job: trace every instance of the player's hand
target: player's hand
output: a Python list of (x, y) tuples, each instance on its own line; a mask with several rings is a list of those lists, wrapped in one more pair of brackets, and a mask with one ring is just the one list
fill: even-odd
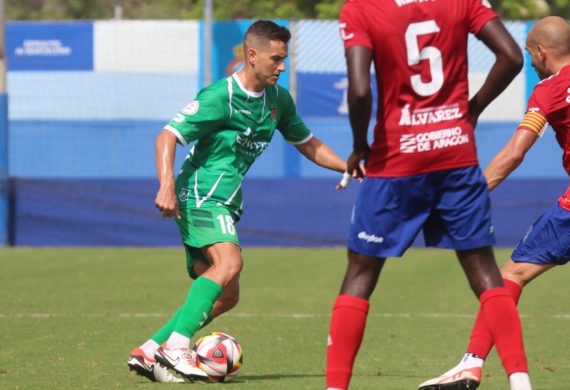
[(362, 182), (366, 172), (365, 164), (366, 164), (370, 151), (369, 147), (367, 145), (364, 150), (356, 152), (357, 151), (353, 151), (347, 160), (347, 168), (346, 172), (344, 172), (340, 182), (337, 184), (336, 189), (341, 190), (346, 189), (348, 185), (353, 178), (359, 181), (357, 182)]
[(165, 187), (161, 186), (158, 191), (155, 200), (155, 207), (161, 212), (164, 217), (171, 217), (175, 216), (178, 220), (180, 218), (177, 199), (173, 186), (169, 186)]
[(352, 177), (348, 172), (344, 172), (340, 181), (336, 186), (335, 189), (338, 190), (343, 190), (347, 188), (352, 178)]
[[(347, 173), (350, 174), (353, 179), (358, 179), (361, 181), (364, 177), (366, 173), (365, 167), (370, 153), (370, 148), (367, 146), (366, 148), (358, 151), (353, 151), (347, 160)], [(364, 162), (364, 164), (361, 163)]]
[[(352, 175), (347, 172), (344, 172), (340, 181), (336, 186), (336, 190), (340, 191), (346, 189), (352, 179)], [(361, 165), (359, 167), (364, 176), (366, 174), (366, 170), (364, 164), (359, 164)], [(359, 183), (363, 181), (363, 178), (359, 178), (357, 179)]]

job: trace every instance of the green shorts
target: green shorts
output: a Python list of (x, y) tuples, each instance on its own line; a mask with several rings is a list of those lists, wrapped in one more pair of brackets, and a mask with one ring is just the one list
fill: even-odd
[(231, 212), (226, 207), (217, 207), (208, 208), (179, 208), (180, 218), (176, 220), (185, 247), (187, 268), (189, 274), (193, 279), (197, 275), (191, 270), (196, 261), (201, 261), (207, 264), (210, 264), (200, 250), (202, 247), (220, 242), (231, 242), (239, 246), (240, 244), (237, 232)]

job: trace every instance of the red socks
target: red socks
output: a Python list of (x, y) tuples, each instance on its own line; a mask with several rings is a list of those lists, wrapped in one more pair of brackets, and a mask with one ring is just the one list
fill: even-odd
[(468, 351), (481, 357), (486, 358), (494, 342), (504, 367), (508, 375), (517, 372), (529, 372), (523, 346), (521, 325), (515, 303), (521, 295), (521, 287), (511, 281), (505, 280), (505, 287), (494, 288), (486, 291), (480, 296), (481, 307), (473, 329)]
[[(481, 306), (473, 328), (469, 345), (467, 351), (485, 359), (494, 343), (508, 375), (517, 372), (529, 372), (523, 346), (521, 325), (516, 306), (523, 289), (517, 284), (504, 278), (505, 287), (492, 288), (483, 293), (480, 298)], [(347, 389), (351, 378), (354, 361), (362, 341), (369, 307), (369, 302), (365, 299), (347, 295), (339, 295), (335, 302), (332, 313), (327, 350), (326, 375), (326, 387), (334, 389)]]
[[(480, 309), (477, 315), (471, 334), (469, 344), (467, 348), (467, 352), (474, 354), (483, 359), (486, 359), (493, 345), (493, 338), (483, 314), (482, 310)], [(507, 279), (503, 279), (504, 285), (509, 291), (514, 299), (515, 305), (517, 305), (522, 291), (522, 287), (516, 283)]]
[(343, 389), (347, 389), (351, 378), (354, 361), (362, 341), (369, 307), (368, 300), (348, 295), (339, 295), (336, 300), (333, 308), (327, 348), (326, 377), (326, 388)]
[(518, 284), (508, 279), (503, 279), (503, 281), (505, 288), (507, 288), (513, 297), (516, 306), (517, 305), (518, 305), (519, 300), (522, 293), (522, 287)]

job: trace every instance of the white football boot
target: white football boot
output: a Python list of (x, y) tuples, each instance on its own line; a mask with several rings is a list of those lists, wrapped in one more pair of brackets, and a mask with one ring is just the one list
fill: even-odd
[(165, 367), (157, 363), (156, 360), (145, 355), (143, 351), (139, 348), (135, 348), (129, 356), (127, 363), (131, 371), (133, 371), (138, 375), (143, 376), (154, 382), (167, 383), (185, 383), (184, 379), (175, 376)]
[(418, 390), (466, 390), (477, 389), (481, 382), (482, 368), (485, 361), (476, 355), (470, 353), (466, 353), (458, 365), (449, 370), (438, 377), (423, 382), (418, 388)]
[(207, 374), (201, 369), (196, 366), (196, 360), (197, 356), (196, 352), (187, 348), (177, 349), (168, 349), (163, 346), (158, 348), (155, 354), (156, 361), (167, 367), (179, 373), (186, 378), (190, 380), (207, 380)]

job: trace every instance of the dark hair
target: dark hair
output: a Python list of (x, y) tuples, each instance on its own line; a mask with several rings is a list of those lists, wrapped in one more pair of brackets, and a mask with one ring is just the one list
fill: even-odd
[(245, 37), (252, 36), (258, 39), (272, 41), (282, 41), (287, 45), (291, 37), (290, 31), (286, 28), (277, 24), (270, 20), (258, 20), (250, 26), (246, 32)]

